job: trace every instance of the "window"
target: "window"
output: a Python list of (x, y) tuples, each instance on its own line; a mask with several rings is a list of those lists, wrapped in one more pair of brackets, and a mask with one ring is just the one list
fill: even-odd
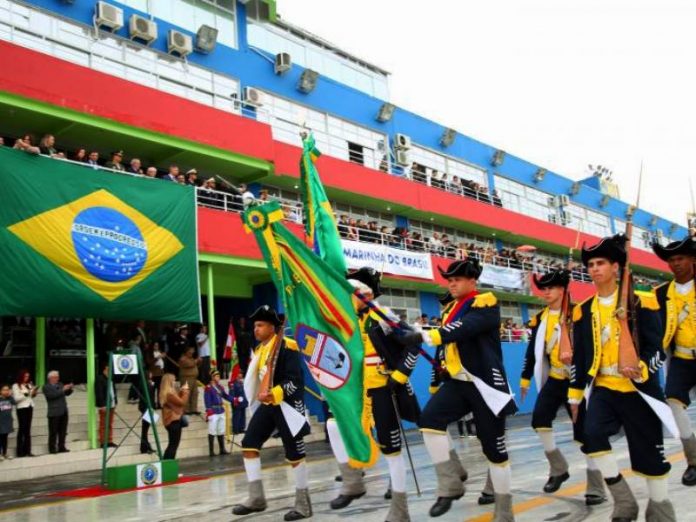
[[(202, 24), (218, 29), (217, 42), (235, 48), (237, 47), (236, 34), (235, 13), (234, 8), (235, 2), (231, 0), (171, 0), (150, 2), (152, 8), (151, 15), (176, 25), (195, 34)], [(136, 4), (143, 4), (142, 0), (127, 0)], [(141, 9), (146, 13), (146, 9)]]
[(520, 305), (518, 302), (510, 301), (499, 301), (501, 317), (502, 322), (510, 318), (514, 324), (522, 324), (522, 318)]
[(549, 208), (549, 202), (550, 194), (496, 175), (495, 178), (495, 187), (502, 201), (504, 208), (545, 221), (555, 222), (555, 209)]
[(387, 306), (398, 316), (406, 315), (406, 322), (413, 323), (421, 315), (419, 298), (417, 291), (391, 288), (383, 288), (383, 295), (378, 298), (380, 304)]
[[(189, 63), (186, 67), (181, 60), (118, 37), (103, 34), (98, 40), (94, 40), (91, 28), (56, 17), (52, 17), (36, 10), (8, 2), (9, 9), (0, 9), (0, 37), (22, 46), (143, 85), (164, 91), (229, 112), (238, 112), (230, 95), (239, 93), (239, 82), (235, 79)], [(2, 27), (7, 27), (9, 31), (3, 32)]]
[(378, 98), (385, 100), (389, 99), (389, 91), (387, 74), (347, 56), (340, 56), (331, 48), (326, 45), (321, 45), (298, 30), (291, 29), (278, 25), (263, 23), (255, 23), (250, 20), (247, 26), (247, 37), (249, 45), (266, 51), (274, 55), (283, 52), (290, 53), (293, 62), (303, 67), (310, 68), (327, 77)]
[(450, 177), (455, 176), (462, 180), (468, 180), (483, 186), (487, 186), (487, 176), (485, 170), (466, 163), (448, 156), (443, 155), (423, 147), (412, 145), (410, 151), (410, 158), (413, 163), (410, 174), (417, 181), (423, 181), (432, 177), (435, 170), (440, 174), (445, 173)]
[(600, 237), (604, 237), (611, 234), (610, 224), (608, 215), (597, 212), (572, 203), (563, 207), (570, 214), (570, 219), (565, 225), (571, 228)]
[[(658, 237), (646, 229), (640, 227), (634, 226), (631, 241), (631, 246), (646, 251), (652, 252), (651, 243)], [(626, 229), (626, 222), (614, 218), (614, 220), (617, 233), (623, 233)]]

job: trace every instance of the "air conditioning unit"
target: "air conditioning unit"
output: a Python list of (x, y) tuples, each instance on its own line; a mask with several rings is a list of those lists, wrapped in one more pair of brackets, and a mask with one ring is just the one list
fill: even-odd
[(274, 70), (275, 74), (279, 75), (284, 73), (291, 69), (292, 63), (290, 54), (285, 52), (276, 54), (275, 59)]
[(555, 196), (555, 207), (558, 208), (562, 206), (566, 206), (570, 204), (570, 199), (568, 195), (562, 194), (560, 195)]
[(261, 91), (252, 87), (244, 87), (244, 100), (250, 105), (257, 107), (264, 105), (264, 93)]
[(409, 151), (404, 149), (400, 149), (396, 151), (396, 163), (400, 166), (407, 167), (411, 165), (410, 156)]
[(561, 211), (559, 214), (560, 224), (564, 225), (568, 225), (572, 221), (572, 217), (569, 211)]
[(120, 8), (106, 2), (98, 1), (96, 5), (96, 13), (95, 22), (98, 27), (108, 27), (112, 32), (118, 30), (123, 27), (123, 10)]
[(557, 208), (557, 197), (555, 196), (549, 196), (547, 201), (549, 202), (547, 203), (550, 208)]
[(411, 141), (410, 137), (404, 134), (397, 133), (395, 137), (395, 148), (398, 150), (409, 150), (411, 147)]
[(137, 15), (131, 15), (129, 22), (129, 32), (131, 39), (136, 38), (143, 40), (149, 43), (155, 40), (158, 35), (157, 24), (153, 21)]
[(168, 45), (168, 53), (171, 54), (175, 53), (182, 57), (183, 57), (191, 53), (193, 49), (192, 39), (190, 36), (175, 30), (170, 30), (168, 33), (168, 37), (167, 41)]

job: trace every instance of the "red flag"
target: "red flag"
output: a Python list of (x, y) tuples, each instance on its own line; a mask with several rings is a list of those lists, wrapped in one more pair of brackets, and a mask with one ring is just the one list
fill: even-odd
[(230, 361), (231, 372), (229, 381), (234, 382), (241, 371), (237, 352), (236, 337), (232, 320), (230, 320), (228, 330), (225, 348), (223, 356), (223, 360)]

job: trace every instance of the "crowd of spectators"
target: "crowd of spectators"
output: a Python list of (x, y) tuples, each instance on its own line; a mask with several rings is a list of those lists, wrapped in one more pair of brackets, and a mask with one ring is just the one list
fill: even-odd
[(464, 178), (461, 178), (453, 174), (441, 173), (436, 170), (428, 169), (414, 162), (410, 168), (409, 177), (415, 181), (443, 190), (459, 195), (472, 198), (485, 203), (492, 204), (499, 207), (503, 206), (502, 201), (496, 190), (491, 194), (486, 186)]

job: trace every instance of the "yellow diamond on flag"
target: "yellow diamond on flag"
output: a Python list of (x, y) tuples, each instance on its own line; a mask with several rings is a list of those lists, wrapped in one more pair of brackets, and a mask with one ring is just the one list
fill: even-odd
[(9, 230), (23, 241), (63, 270), (108, 301), (113, 301), (152, 274), (184, 248), (178, 238), (173, 234), (107, 191), (102, 189), (63, 205), (10, 226)]

